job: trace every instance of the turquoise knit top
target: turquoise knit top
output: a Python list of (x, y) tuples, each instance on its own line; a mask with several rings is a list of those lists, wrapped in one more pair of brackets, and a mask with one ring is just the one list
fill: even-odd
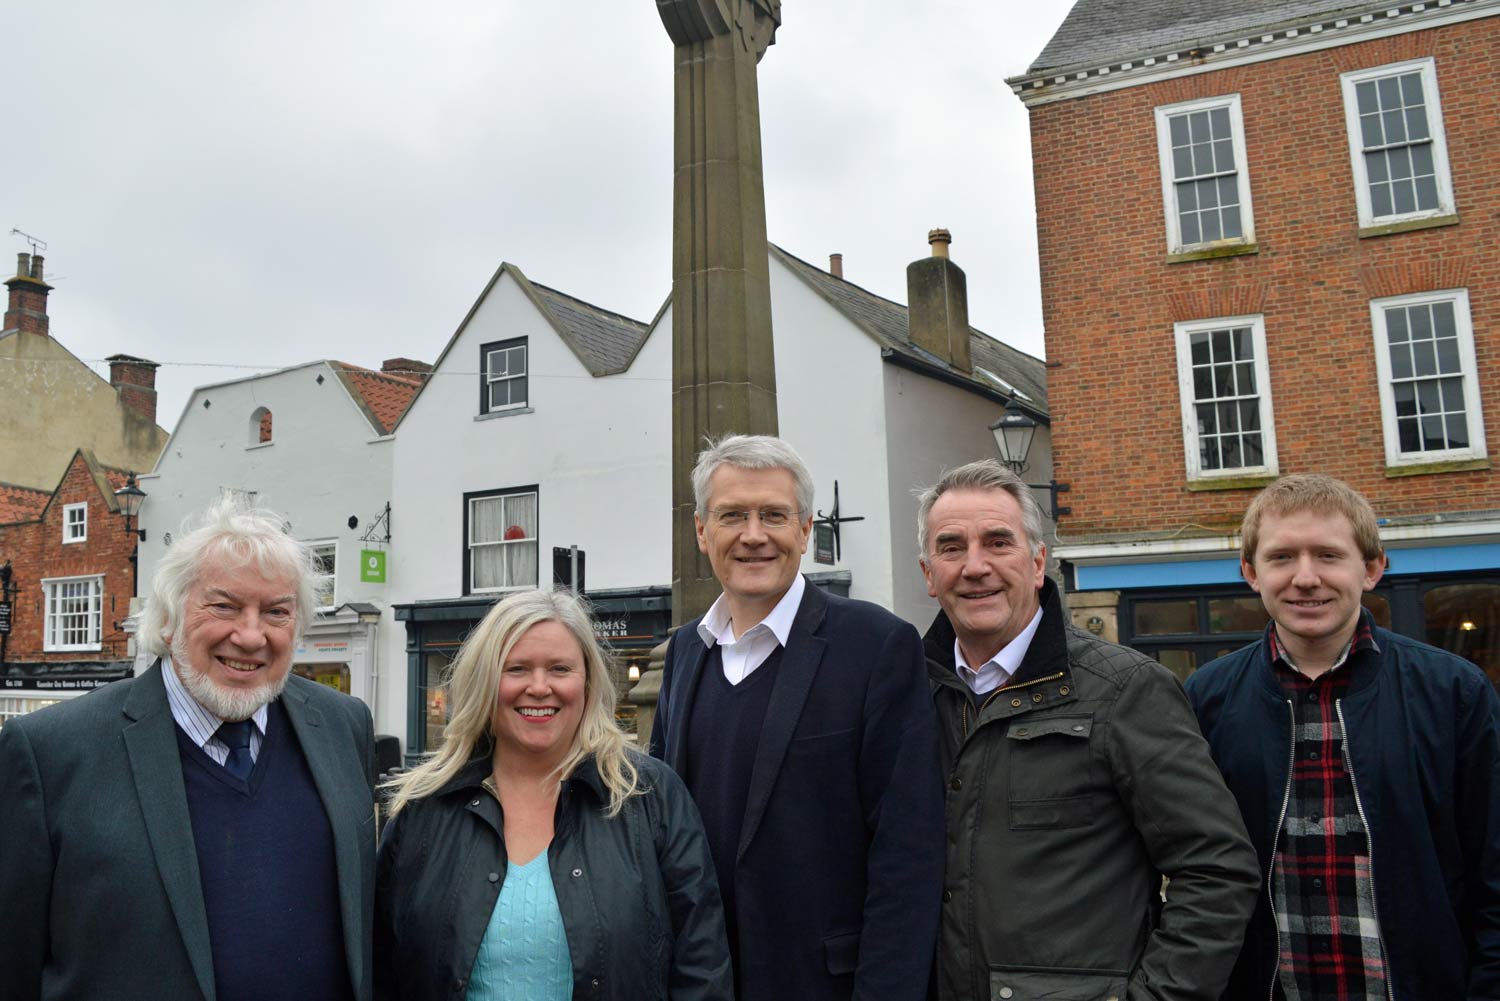
[(506, 875), (472, 969), (467, 995), (468, 1001), (569, 1001), (573, 994), (573, 974), (570, 952), (548, 862), (548, 851), (544, 851), (523, 866), (508, 862)]

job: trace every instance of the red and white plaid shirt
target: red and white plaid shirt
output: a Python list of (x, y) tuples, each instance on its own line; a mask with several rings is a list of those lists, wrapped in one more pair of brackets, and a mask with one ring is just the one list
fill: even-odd
[(1272, 864), (1272, 906), (1277, 926), (1280, 954), (1275, 995), (1293, 1001), (1360, 1001), (1387, 998), (1386, 972), (1375, 905), (1369, 836), (1360, 811), (1354, 777), (1347, 768), (1337, 702), (1350, 687), (1350, 660), (1379, 652), (1369, 612), (1363, 612), (1352, 641), (1333, 668), (1312, 680), (1296, 669), (1276, 635), (1274, 623), (1267, 627), (1267, 642), (1275, 675), (1293, 708), (1292, 768), (1286, 810)]

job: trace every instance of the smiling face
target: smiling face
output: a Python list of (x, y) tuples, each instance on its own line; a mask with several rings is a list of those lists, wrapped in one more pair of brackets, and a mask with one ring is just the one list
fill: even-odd
[(289, 673), (296, 634), (296, 580), (266, 577), (254, 564), (235, 567), (205, 567), (189, 589), (179, 629), (171, 638), (172, 662), (186, 689), (201, 705), (224, 721), (243, 720), (281, 693)]
[(1304, 510), (1275, 515), (1268, 513), (1261, 518), (1254, 560), (1241, 562), (1242, 573), (1261, 599), (1293, 661), (1304, 670), (1328, 665), (1352, 636), (1361, 609), (1361, 595), (1375, 586), (1383, 572), (1383, 560), (1363, 558), (1349, 519), (1343, 514)]
[(586, 691), (586, 668), (582, 648), (569, 630), (558, 621), (545, 621), (531, 627), (517, 640), (503, 664), (491, 726), (495, 739), (495, 758), (508, 754), (536, 755), (550, 765), (560, 762), (570, 751), (582, 717)]
[[(694, 513), (698, 546), (709, 558), (715, 575), (725, 593), (737, 634), (762, 620), (791, 587), (797, 575), (811, 530), (812, 512), (799, 512), (794, 474), (785, 469), (747, 469), (726, 464), (716, 469), (709, 481), (706, 516)], [(762, 515), (787, 514), (785, 525), (767, 527)], [(740, 524), (733, 524), (742, 513), (750, 513)]]
[(1039, 607), (1039, 591), (1044, 577), (1046, 557), (1045, 546), (1039, 546), (1035, 556), (1031, 552), (1019, 503), (1005, 490), (957, 490), (945, 491), (931, 507), (927, 520), (929, 551), (920, 563), (931, 595), (939, 600), (972, 667), (982, 664), (1014, 639), (1029, 623)]

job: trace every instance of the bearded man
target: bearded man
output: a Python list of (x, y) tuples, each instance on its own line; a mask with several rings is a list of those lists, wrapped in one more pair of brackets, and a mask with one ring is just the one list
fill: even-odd
[(8, 722), (0, 732), (0, 899), (6, 902), (7, 933), (0, 937), (0, 997), (17, 1001), (101, 997), (127, 1001), (165, 998), (237, 1001), (260, 998), (365, 1001), (371, 996), (370, 953), (374, 846), (372, 721), (365, 704), (290, 673), (293, 650), (315, 607), (311, 552), (285, 533), (280, 515), (227, 498), (207, 510), (200, 526), (175, 541), (157, 571), (141, 622), (139, 642), (159, 658), (146, 673)]

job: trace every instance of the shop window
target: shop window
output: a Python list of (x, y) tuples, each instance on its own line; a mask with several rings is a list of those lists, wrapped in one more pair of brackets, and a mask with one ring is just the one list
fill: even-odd
[(294, 664), (293, 671), (298, 675), (346, 694), (351, 692), (350, 670), (347, 663), (323, 663), (319, 664)]
[(1270, 619), (1259, 596), (1246, 597), (1224, 598), (1212, 598), (1208, 600), (1209, 633), (1262, 632)]
[(316, 610), (322, 612), (332, 611), (336, 605), (337, 542), (314, 542), (309, 544), (312, 551), (314, 564), (314, 581)]
[(1193, 634), (1198, 632), (1198, 605), (1195, 598), (1181, 599), (1153, 600), (1137, 601), (1134, 605), (1134, 634), (1139, 635)]
[(1477, 664), (1493, 682), (1500, 686), (1500, 585), (1478, 582), (1440, 586), (1428, 590), (1422, 599), (1426, 633), (1425, 638), (1428, 643), (1459, 655)]
[(1366, 592), (1361, 599), (1364, 608), (1370, 611), (1377, 627), (1390, 630), (1392, 621), (1392, 613), (1390, 600), (1384, 595)]
[(0, 728), (9, 719), (28, 714), (42, 708), (55, 704), (61, 700), (44, 697), (23, 697), (7, 696), (0, 698)]
[(449, 654), (438, 652), (428, 652), (424, 658), (423, 665), (424, 676), (423, 681), (425, 735), (424, 746), (425, 751), (434, 751), (441, 745), (448, 719), (446, 686), (448, 679), (448, 671), (453, 659)]

